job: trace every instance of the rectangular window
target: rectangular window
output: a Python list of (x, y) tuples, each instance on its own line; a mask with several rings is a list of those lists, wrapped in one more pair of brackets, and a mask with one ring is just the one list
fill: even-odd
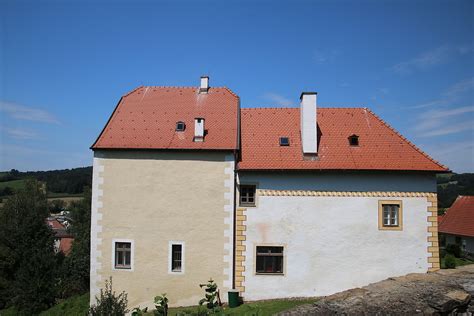
[(182, 266), (182, 245), (180, 244), (173, 244), (172, 247), (172, 260), (171, 264), (172, 266), (171, 268), (172, 272), (181, 272)]
[(255, 200), (256, 186), (254, 185), (241, 185), (240, 188), (240, 205), (243, 206), (255, 206)]
[(383, 225), (386, 227), (391, 227), (398, 226), (399, 209), (399, 205), (395, 204), (384, 204), (383, 207)]
[(168, 266), (168, 273), (173, 274), (184, 274), (185, 266), (185, 245), (183, 241), (169, 241), (169, 245)]
[(402, 230), (402, 201), (392, 201), (389, 200), (385, 201), (379, 201), (379, 230)]
[(131, 269), (131, 243), (129, 242), (115, 242), (115, 268), (118, 269)]
[(256, 246), (256, 274), (283, 274), (283, 247), (279, 246)]

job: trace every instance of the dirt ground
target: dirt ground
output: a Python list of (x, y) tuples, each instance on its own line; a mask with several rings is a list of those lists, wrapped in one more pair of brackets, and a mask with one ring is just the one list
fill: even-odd
[(440, 270), (434, 273), (424, 274), (410, 274), (400, 277), (392, 278), (360, 288), (356, 288), (318, 299), (314, 304), (303, 305), (279, 314), (280, 315), (474, 315), (474, 302), (471, 303), (471, 296), (474, 296), (474, 264), (451, 270)]

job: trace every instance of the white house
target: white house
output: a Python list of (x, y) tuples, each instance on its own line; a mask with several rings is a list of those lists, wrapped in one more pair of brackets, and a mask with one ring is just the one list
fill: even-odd
[(406, 273), (434, 271), (439, 268), (437, 229), (436, 173), (448, 170), (407, 140), (367, 108), (322, 108), (318, 106), (316, 92), (302, 92), (300, 108), (240, 108), (240, 98), (227, 88), (209, 87), (209, 78), (203, 76), (200, 87), (139, 87), (122, 98), (93, 146), (94, 158), (91, 246), (91, 295), (92, 299), (109, 276), (113, 276), (115, 289), (128, 292), (130, 306), (150, 306), (154, 295), (167, 292), (172, 306), (196, 305), (203, 292), (198, 285), (212, 276), (219, 285), (224, 301), (229, 290), (235, 287), (246, 300), (325, 295)]

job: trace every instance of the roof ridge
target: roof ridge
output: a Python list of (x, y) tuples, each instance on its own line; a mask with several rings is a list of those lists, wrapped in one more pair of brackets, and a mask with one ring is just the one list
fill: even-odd
[(144, 87), (143, 85), (139, 86), (138, 87), (123, 95), (122, 97), (126, 97), (130, 95), (140, 89)]
[[(270, 107), (265, 106), (263, 107), (251, 107), (241, 108), (244, 109), (298, 109), (299, 107), (300, 106), (290, 107), (279, 107), (273, 106), (275, 107), (268, 106)], [(337, 109), (367, 109), (367, 107), (322, 107), (318, 106), (317, 109)]]
[(399, 137), (406, 142), (421, 154), (440, 167), (448, 171), (449, 169), (448, 167), (440, 163), (431, 157), (426, 153), (405, 137), (390, 125), (377, 115), (369, 108), (364, 108), (370, 113), (384, 125), (392, 131)]

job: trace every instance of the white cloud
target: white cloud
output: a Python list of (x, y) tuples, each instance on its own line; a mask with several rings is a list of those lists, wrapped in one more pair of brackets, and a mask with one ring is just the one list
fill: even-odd
[(79, 151), (70, 151), (60, 152), (48, 149), (37, 148), (29, 146), (15, 145), (4, 143), (3, 142), (0, 153), (0, 171), (5, 170), (16, 169), (24, 171), (31, 170), (45, 170), (73, 168), (92, 165), (92, 154), (86, 149)]
[(453, 125), (455, 126), (450, 126), (438, 128), (427, 131), (420, 134), (420, 137), (426, 137), (441, 136), (458, 133), (469, 130), (474, 130), (474, 121), (467, 121), (465, 122), (460, 123)]
[(419, 137), (427, 137), (440, 136), (459, 133), (465, 131), (474, 129), (474, 120), (465, 117), (471, 113), (474, 113), (474, 106), (465, 106), (467, 107), (462, 107), (447, 109), (442, 109), (432, 110), (421, 113), (417, 119), (417, 124), (414, 129)]
[(409, 60), (401, 62), (392, 66), (390, 69), (394, 72), (398, 74), (410, 74), (416, 71), (421, 70), (425, 70), (432, 67), (446, 62), (460, 55), (464, 55), (472, 52), (472, 48), (469, 46), (461, 46), (457, 47), (449, 46), (442, 46), (423, 53)]
[(340, 51), (336, 49), (331, 49), (333, 50), (315, 50), (313, 54), (313, 60), (318, 64), (324, 64), (333, 61), (340, 53)]
[(442, 92), (438, 99), (412, 106), (409, 108), (417, 109), (431, 107), (435, 107), (447, 105), (451, 105), (455, 102), (462, 98), (465, 94), (470, 92), (474, 90), (474, 77), (462, 80), (450, 86)]
[(474, 172), (474, 142), (470, 141), (465, 141), (461, 142), (453, 142), (439, 143), (427, 145), (423, 145), (419, 146), (426, 152), (429, 152), (431, 156), (442, 163), (455, 172), (461, 173), (466, 172)]
[(277, 104), (276, 105), (283, 107), (293, 106), (294, 104), (294, 102), (278, 94), (274, 93), (265, 93), (263, 96), (264, 98), (273, 102)]
[(9, 137), (16, 139), (25, 140), (37, 139), (39, 138), (37, 133), (32, 131), (23, 129), (17, 128), (4, 127), (3, 129)]
[(0, 101), (0, 111), (5, 113), (12, 118), (19, 120), (23, 120), (54, 124), (59, 124), (59, 122), (53, 115), (46, 111), (41, 109), (30, 107), (25, 106), (10, 102)]

